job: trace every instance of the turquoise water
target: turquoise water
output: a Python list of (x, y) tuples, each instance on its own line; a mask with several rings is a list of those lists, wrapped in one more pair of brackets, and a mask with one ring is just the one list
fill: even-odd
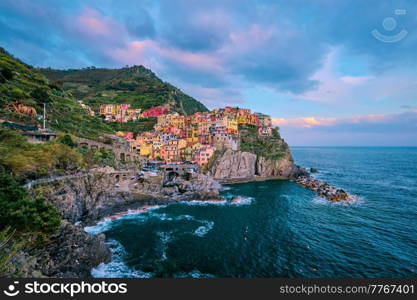
[(292, 149), (296, 163), (306, 167), (316, 167), (320, 172), (316, 176), (355, 195), (358, 199), (351, 204), (334, 204), (318, 197), (311, 191), (288, 181), (273, 181), (249, 183), (229, 186), (222, 193), (227, 198), (238, 195), (244, 197), (244, 201), (236, 205), (226, 203), (216, 204), (199, 202), (175, 204), (156, 208), (144, 213), (128, 215), (118, 220), (103, 222), (86, 230), (93, 233), (104, 232), (114, 253), (112, 262), (98, 267), (91, 272), (95, 277), (146, 277), (163, 276), (186, 277), (417, 277), (417, 148), (340, 148), (298, 147)]

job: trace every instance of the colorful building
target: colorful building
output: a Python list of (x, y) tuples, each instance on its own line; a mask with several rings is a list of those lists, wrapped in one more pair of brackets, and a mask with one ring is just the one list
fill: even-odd
[(144, 117), (157, 117), (166, 114), (168, 114), (170, 110), (168, 105), (163, 105), (165, 106), (159, 106), (153, 107), (143, 112), (142, 115)]
[(215, 148), (211, 146), (207, 145), (202, 145), (199, 149), (199, 150), (195, 152), (194, 157), (194, 163), (198, 164), (198, 165), (202, 166), (208, 163), (210, 158), (211, 158), (215, 151)]

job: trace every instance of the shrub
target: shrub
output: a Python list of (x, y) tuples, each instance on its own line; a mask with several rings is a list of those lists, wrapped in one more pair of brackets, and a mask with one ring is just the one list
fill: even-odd
[(76, 147), (77, 145), (76, 143), (71, 136), (67, 134), (63, 136), (58, 139), (59, 142), (72, 148)]
[(49, 87), (53, 89), (62, 91), (63, 89), (63, 81), (61, 80), (55, 80), (57, 81), (52, 81), (49, 85)]
[(13, 72), (8, 68), (2, 68), (0, 71), (0, 78), (2, 78), (6, 80), (12, 80), (13, 78)]
[(21, 89), (17, 88), (13, 88), (10, 93), (10, 96), (15, 99), (19, 99), (19, 100), (23, 98), (25, 98), (26, 95), (25, 94)]
[(60, 222), (60, 217), (58, 211), (53, 206), (46, 204), (44, 198), (38, 197), (34, 199), (31, 199), (24, 188), (18, 185), (11, 175), (0, 173), (0, 230), (7, 228), (9, 226), (21, 232), (35, 232), (40, 234), (43, 238), (55, 233), (59, 226)]
[(25, 138), (14, 130), (4, 128), (0, 128), (0, 166), (14, 175), (18, 176), (35, 178), (53, 173), (61, 173), (64, 171), (71, 170), (83, 166), (83, 157), (76, 149), (72, 148), (65, 144), (55, 142), (43, 144), (29, 144)]
[(47, 90), (46, 88), (38, 87), (36, 87), (30, 94), (30, 96), (34, 98), (39, 104), (44, 103), (48, 103), (51, 101)]

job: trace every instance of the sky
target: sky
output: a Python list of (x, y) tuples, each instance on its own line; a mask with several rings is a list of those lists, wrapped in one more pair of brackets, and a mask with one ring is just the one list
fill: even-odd
[(159, 0), (37, 0), (0, 0), (0, 46), (27, 63), (39, 67), (66, 68), (103, 67), (122, 67), (128, 65), (142, 65), (153, 70), (160, 78), (171, 83), (203, 103), (210, 109), (229, 105), (243, 107), (271, 115), (274, 125), (279, 126), (283, 137), (291, 146), (417, 146), (417, 1), (351, 0)]

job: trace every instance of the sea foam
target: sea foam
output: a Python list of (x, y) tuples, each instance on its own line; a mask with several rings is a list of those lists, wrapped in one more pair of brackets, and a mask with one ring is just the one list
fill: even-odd
[(199, 236), (197, 237), (202, 237), (206, 235), (209, 231), (213, 229), (214, 226), (214, 222), (210, 221), (205, 221), (205, 225), (199, 227), (194, 231), (194, 235)]
[(126, 252), (124, 248), (118, 241), (114, 240), (108, 240), (107, 243), (109, 246), (112, 253), (112, 261), (108, 263), (101, 263), (98, 267), (91, 269), (91, 275), (96, 278), (148, 278), (152, 277), (153, 273), (147, 273), (140, 270), (135, 270), (127, 266), (124, 262)]

